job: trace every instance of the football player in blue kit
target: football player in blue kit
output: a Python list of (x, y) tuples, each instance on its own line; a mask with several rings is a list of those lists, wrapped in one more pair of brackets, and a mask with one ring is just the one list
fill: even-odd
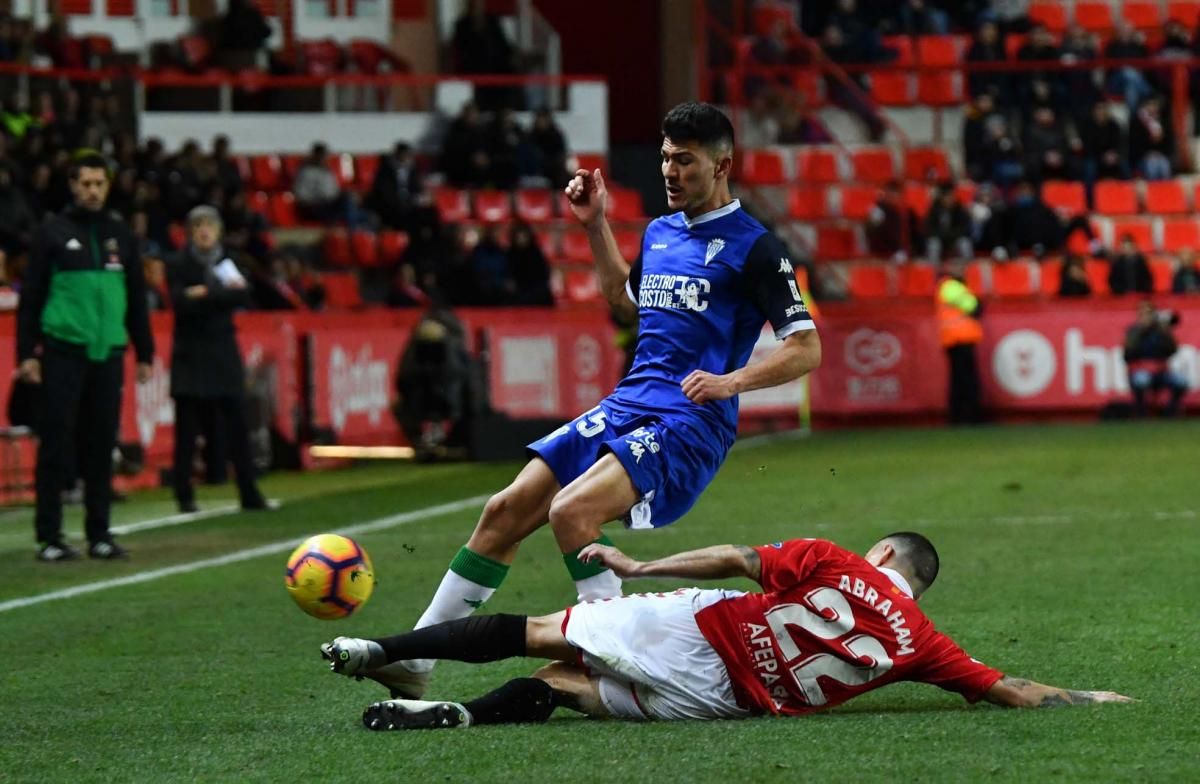
[[(581, 601), (621, 596), (621, 580), (602, 564), (579, 561), (580, 550), (594, 542), (609, 544), (600, 527), (616, 519), (637, 530), (666, 526), (686, 513), (713, 478), (735, 440), (739, 393), (792, 382), (820, 365), (820, 341), (803, 302), (783, 243), (743, 210), (729, 190), (735, 136), (729, 119), (711, 104), (687, 103), (674, 107), (663, 120), (662, 171), (670, 214), (652, 221), (645, 231), (640, 256), (630, 264), (622, 258), (605, 215), (607, 191), (600, 171), (579, 170), (565, 189), (574, 216), (586, 230), (603, 292), (612, 307), (640, 318), (632, 370), (599, 405), (528, 446), (529, 461), (512, 483), (489, 499), (470, 539), (455, 557), (417, 628), (467, 616), (489, 599), (504, 579), (523, 539), (549, 522)], [(399, 661), (366, 674), (402, 697), (419, 698), (426, 688), (433, 661)], [(745, 366), (764, 323), (769, 321), (780, 344), (764, 361)]]

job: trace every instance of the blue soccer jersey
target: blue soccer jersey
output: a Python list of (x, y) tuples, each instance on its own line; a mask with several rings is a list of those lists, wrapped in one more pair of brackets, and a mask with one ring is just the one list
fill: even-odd
[(789, 256), (781, 241), (741, 208), (737, 199), (728, 205), (690, 220), (683, 211), (653, 220), (645, 230), (640, 257), (632, 265), (626, 291), (639, 310), (638, 340), (631, 370), (608, 399), (615, 404), (636, 411), (697, 413), (709, 422), (723, 441), (731, 444), (736, 432), (738, 398), (695, 405), (682, 392), (681, 381), (695, 369), (723, 375), (746, 365), (764, 323), (769, 320), (778, 339), (816, 327), (801, 298)]

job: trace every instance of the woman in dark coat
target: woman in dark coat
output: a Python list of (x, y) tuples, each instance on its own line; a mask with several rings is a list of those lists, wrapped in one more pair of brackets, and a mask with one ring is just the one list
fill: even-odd
[(191, 479), (195, 445), (203, 415), (219, 414), (224, 427), (243, 509), (264, 509), (268, 507), (256, 484), (244, 408), (245, 377), (233, 320), (233, 311), (250, 300), (246, 281), (220, 244), (222, 225), (219, 214), (213, 207), (198, 206), (188, 214), (189, 243), (167, 267), (169, 288), (175, 313), (171, 375), (171, 394), (175, 402), (174, 491), (181, 512), (197, 511)]

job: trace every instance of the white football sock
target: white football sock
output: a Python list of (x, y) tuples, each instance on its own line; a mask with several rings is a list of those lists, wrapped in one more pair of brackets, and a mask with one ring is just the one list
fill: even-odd
[(613, 571), (607, 569), (599, 574), (583, 579), (575, 581), (579, 602), (609, 598), (614, 598), (622, 596), (622, 582)]
[[(413, 628), (420, 629), (447, 621), (468, 617), (495, 593), (495, 589), (483, 586), (465, 578), (451, 570), (448, 570), (429, 605)], [(432, 670), (435, 660), (422, 659), (406, 661), (406, 669), (418, 672)]]

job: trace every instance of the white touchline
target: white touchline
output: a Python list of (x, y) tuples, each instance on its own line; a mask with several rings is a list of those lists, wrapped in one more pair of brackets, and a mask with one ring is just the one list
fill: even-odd
[[(208, 568), (221, 566), (288, 551), (304, 540), (300, 537), (266, 544), (215, 557), (179, 564), (121, 577), (84, 584), (36, 595), (0, 602), (0, 613), (48, 602), (151, 581)], [(387, 516), (358, 524), (332, 529), (337, 533), (355, 535), (387, 529), (484, 505), (489, 495), (479, 495), (473, 497)]]
[(187, 513), (182, 513), (115, 526), (111, 529), (113, 534), (122, 535), (139, 531), (179, 525), (210, 518), (234, 513), (240, 510), (240, 506), (235, 503)]

